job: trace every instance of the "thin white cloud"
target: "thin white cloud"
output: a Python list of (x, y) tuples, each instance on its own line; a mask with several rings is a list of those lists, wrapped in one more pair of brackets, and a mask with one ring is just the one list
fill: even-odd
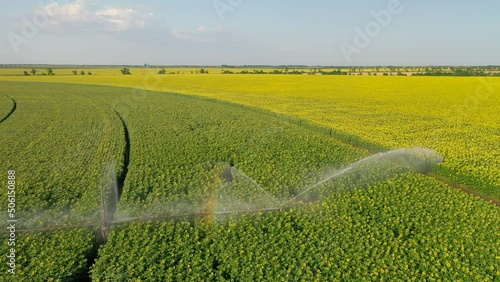
[(196, 30), (199, 32), (206, 33), (210, 33), (219, 32), (223, 30), (224, 29), (223, 26), (219, 25), (215, 26), (217, 27), (209, 28), (207, 28), (203, 26), (201, 26)]
[(171, 32), (171, 33), (175, 38), (182, 39), (189, 39), (190, 37), (189, 35), (182, 31), (176, 28), (174, 28)]
[(182, 30), (176, 28), (172, 29), (171, 33), (175, 38), (180, 39), (199, 42), (207, 42), (212, 41), (223, 36), (226, 32), (223, 26), (219, 25), (213, 27), (209, 27), (201, 26), (196, 29), (186, 29)]
[(134, 9), (125, 7), (108, 7), (101, 9), (97, 8), (95, 1), (91, 0), (77, 0), (67, 4), (60, 4), (56, 2), (51, 3), (41, 8), (38, 12), (44, 12), (50, 15), (50, 19), (49, 23), (53, 26), (57, 27), (92, 26), (99, 29), (107, 31), (123, 31), (131, 29), (142, 29), (154, 21), (154, 13), (142, 13)]

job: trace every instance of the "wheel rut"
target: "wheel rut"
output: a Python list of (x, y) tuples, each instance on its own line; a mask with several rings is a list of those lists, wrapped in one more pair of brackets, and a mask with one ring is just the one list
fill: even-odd
[(17, 102), (11, 97), (7, 95), (6, 95), (8, 98), (12, 100), (13, 104), (13, 106), (10, 111), (6, 116), (1, 119), (0, 118), (0, 123), (4, 122), (6, 120), (16, 111), (17, 107)]

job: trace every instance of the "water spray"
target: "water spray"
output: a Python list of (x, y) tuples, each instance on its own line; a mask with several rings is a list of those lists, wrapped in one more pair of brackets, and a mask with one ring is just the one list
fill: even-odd
[[(281, 210), (297, 202), (316, 202), (325, 200), (335, 193), (350, 191), (354, 189), (367, 187), (377, 182), (383, 181), (402, 173), (414, 172), (426, 174), (432, 171), (437, 164), (443, 162), (443, 158), (436, 152), (430, 149), (420, 148), (411, 148), (407, 149), (399, 149), (375, 154), (340, 168), (328, 168), (317, 174), (314, 182), (292, 197), (278, 198), (232, 164), (224, 163), (211, 163), (208, 169), (211, 173), (208, 190), (208, 196), (202, 207), (195, 206), (184, 208), (182, 212), (176, 212), (169, 214), (160, 214), (149, 216), (129, 216), (121, 219), (114, 214), (118, 207), (116, 177), (113, 166), (111, 164), (106, 184), (101, 186), (100, 213), (100, 224), (86, 222), (79, 225), (72, 225), (56, 227), (42, 227), (37, 230), (50, 230), (66, 228), (99, 226), (102, 238), (106, 241), (111, 226), (124, 223), (163, 220), (172, 220), (178, 218), (204, 217), (208, 222), (212, 222), (217, 215), (243, 214), (250, 213)], [(24, 229), (28, 231), (35, 229)]]

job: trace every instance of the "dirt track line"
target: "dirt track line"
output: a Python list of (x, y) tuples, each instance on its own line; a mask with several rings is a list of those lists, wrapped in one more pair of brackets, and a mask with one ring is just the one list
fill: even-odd
[(12, 100), (13, 104), (13, 106), (11, 110), (5, 117), (0, 120), (0, 123), (4, 122), (6, 120), (14, 113), (17, 108), (17, 104), (15, 100), (11, 97), (7, 95), (4, 96), (6, 96)]
[(128, 169), (130, 162), (131, 141), (128, 127), (125, 121), (121, 115), (116, 111), (115, 112), (115, 113), (119, 118), (122, 124), (124, 132), (125, 146), (123, 154), (124, 161), (123, 166), (123, 170), (122, 175), (119, 176), (118, 183), (118, 194), (119, 199), (123, 191), (124, 183), (128, 173)]
[(437, 175), (433, 173), (430, 173), (426, 175), (433, 178), (436, 180), (446, 184), (451, 187), (460, 190), (465, 193), (471, 195), (476, 196), (484, 200), (497, 206), (500, 206), (500, 199), (484, 195), (462, 184), (456, 183), (445, 177), (440, 175)]

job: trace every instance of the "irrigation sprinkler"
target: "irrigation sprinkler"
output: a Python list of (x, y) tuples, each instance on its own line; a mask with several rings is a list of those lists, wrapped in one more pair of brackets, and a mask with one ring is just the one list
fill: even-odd
[[(19, 232), (40, 231), (48, 231), (73, 228), (93, 228), (99, 230), (102, 241), (106, 242), (112, 226), (134, 222), (139, 222), (172, 220), (182, 218), (204, 218), (209, 223), (213, 221), (214, 216), (255, 213), (282, 210), (299, 201), (314, 202), (321, 200), (307, 194), (319, 189), (325, 193), (323, 199), (332, 193), (343, 191), (333, 188), (337, 182), (342, 182), (350, 189), (365, 187), (375, 182), (384, 180), (405, 172), (415, 172), (425, 174), (429, 173), (439, 163), (443, 161), (442, 157), (433, 150), (422, 148), (413, 148), (409, 149), (401, 149), (375, 154), (346, 166), (321, 173), (317, 182), (304, 188), (301, 192), (291, 198), (278, 199), (243, 172), (226, 163), (213, 164), (208, 198), (203, 207), (173, 214), (148, 216), (134, 216), (127, 218), (114, 218), (118, 203), (115, 179), (114, 178), (108, 192), (107, 185), (101, 185), (100, 196), (100, 222), (73, 225), (18, 229)], [(242, 181), (246, 191), (255, 196), (253, 202), (245, 202), (245, 195), (232, 194), (232, 181)]]

